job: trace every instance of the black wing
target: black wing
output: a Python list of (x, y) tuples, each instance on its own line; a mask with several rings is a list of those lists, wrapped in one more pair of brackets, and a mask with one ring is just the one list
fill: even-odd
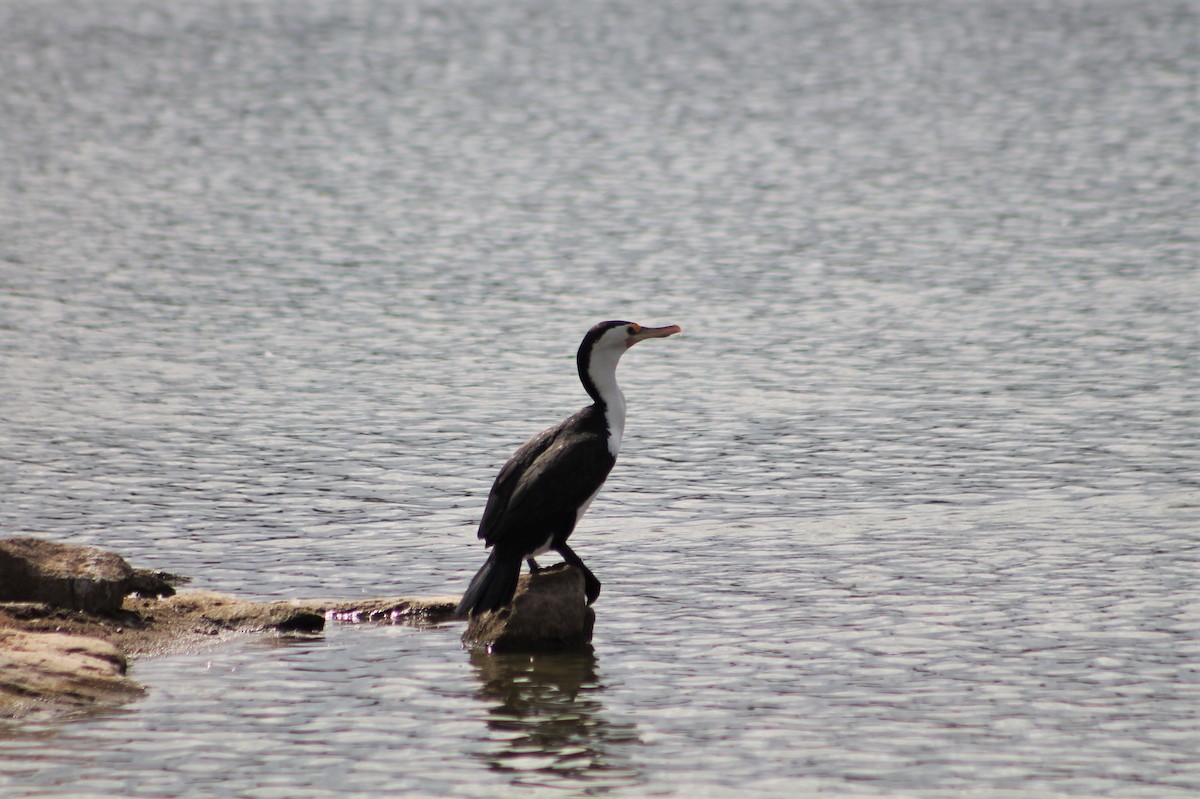
[(493, 486), (477, 534), (489, 546), (508, 540), (519, 548), (541, 544), (549, 535), (570, 533), (576, 520), (576, 509), (597, 491), (605, 480), (616, 459), (608, 452), (607, 433), (602, 416), (592, 408), (586, 408), (558, 425), (543, 432), (518, 449), (502, 469)]
[(494, 545), (496, 538), (494, 532), (498, 527), (522, 475), (528, 468), (551, 444), (565, 423), (545, 430), (521, 446), (503, 466), (492, 486), (479, 527), (477, 536), (485, 541), (488, 546)]

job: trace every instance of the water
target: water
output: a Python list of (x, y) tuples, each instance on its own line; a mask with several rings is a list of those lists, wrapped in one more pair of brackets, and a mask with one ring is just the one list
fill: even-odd
[(1200, 16), (1189, 2), (662, 2), (180, 2), (9, 0), (0, 6), (0, 531), (106, 546), (142, 565), (193, 574), (195, 587), (260, 598), (458, 593), (484, 557), (473, 532), (494, 472), (517, 444), (583, 404), (572, 361), (581, 333), (602, 318), (681, 324), (684, 336), (641, 344), (621, 364), (630, 413), (621, 461), (572, 543), (604, 582), (593, 654), (566, 658), (487, 658), (460, 649), (459, 628), (331, 627), (323, 636), (245, 641), (212, 651), (134, 662), (148, 697), (116, 713), (8, 730), (0, 741), (0, 795), (9, 796), (748, 796), (1194, 796), (1200, 793), (1200, 427), (1200, 147)]

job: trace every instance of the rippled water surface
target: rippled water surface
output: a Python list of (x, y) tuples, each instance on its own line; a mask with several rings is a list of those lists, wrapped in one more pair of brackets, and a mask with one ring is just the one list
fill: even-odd
[(519, 442), (584, 404), (572, 360), (581, 333), (602, 318), (681, 324), (684, 336), (639, 345), (620, 368), (631, 409), (621, 461), (572, 542), (604, 582), (593, 654), (501, 659), (462, 651), (457, 624), (428, 628), (335, 626), (319, 637), (244, 641), (200, 653), (134, 662), (148, 697), (111, 715), (10, 729), (0, 737), (0, 795), (85, 797), (564, 796), (1200, 796), (1200, 109), (1200, 13), (1191, 1), (721, 2), (322, 0), (4, 0), (0, 20), (0, 532), (107, 546), (139, 565), (193, 574), (195, 587), (260, 598), (458, 593), (484, 557), (473, 532), (494, 472)]

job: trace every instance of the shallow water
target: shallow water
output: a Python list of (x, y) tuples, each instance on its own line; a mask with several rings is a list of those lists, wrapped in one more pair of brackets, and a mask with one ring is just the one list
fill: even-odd
[(243, 642), (198, 654), (135, 662), (148, 698), (112, 714), (9, 731), (0, 741), (0, 792), (5, 796), (625, 795), (1193, 796), (1200, 792), (1200, 429), (1199, 14), (1188, 2), (666, 2), (68, 2), (0, 5), (0, 531), (103, 545), (139, 564), (195, 575), (193, 586), (259, 598), (458, 593), (484, 557), (473, 532), (494, 472), (518, 443), (583, 404), (572, 361), (582, 331), (602, 318), (681, 324), (684, 336), (639, 345), (620, 367), (631, 410), (621, 460), (572, 542), (604, 582), (591, 656), (489, 659), (460, 649), (457, 628), (333, 627), (320, 637)]

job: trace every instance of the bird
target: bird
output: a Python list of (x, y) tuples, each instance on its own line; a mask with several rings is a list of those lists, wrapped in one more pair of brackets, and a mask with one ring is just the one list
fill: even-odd
[(595, 498), (615, 463), (624, 436), (626, 401), (615, 377), (620, 357), (633, 345), (646, 339), (667, 337), (681, 332), (680, 326), (646, 327), (628, 321), (603, 321), (589, 329), (578, 348), (576, 361), (579, 379), (593, 403), (537, 435), (518, 448), (501, 469), (492, 486), (476, 534), (492, 552), (474, 576), (456, 609), (459, 616), (474, 615), (506, 607), (514, 596), (523, 560), (533, 574), (540, 570), (535, 558), (552, 550), (583, 573), (587, 605), (594, 603), (602, 585), (566, 541)]

